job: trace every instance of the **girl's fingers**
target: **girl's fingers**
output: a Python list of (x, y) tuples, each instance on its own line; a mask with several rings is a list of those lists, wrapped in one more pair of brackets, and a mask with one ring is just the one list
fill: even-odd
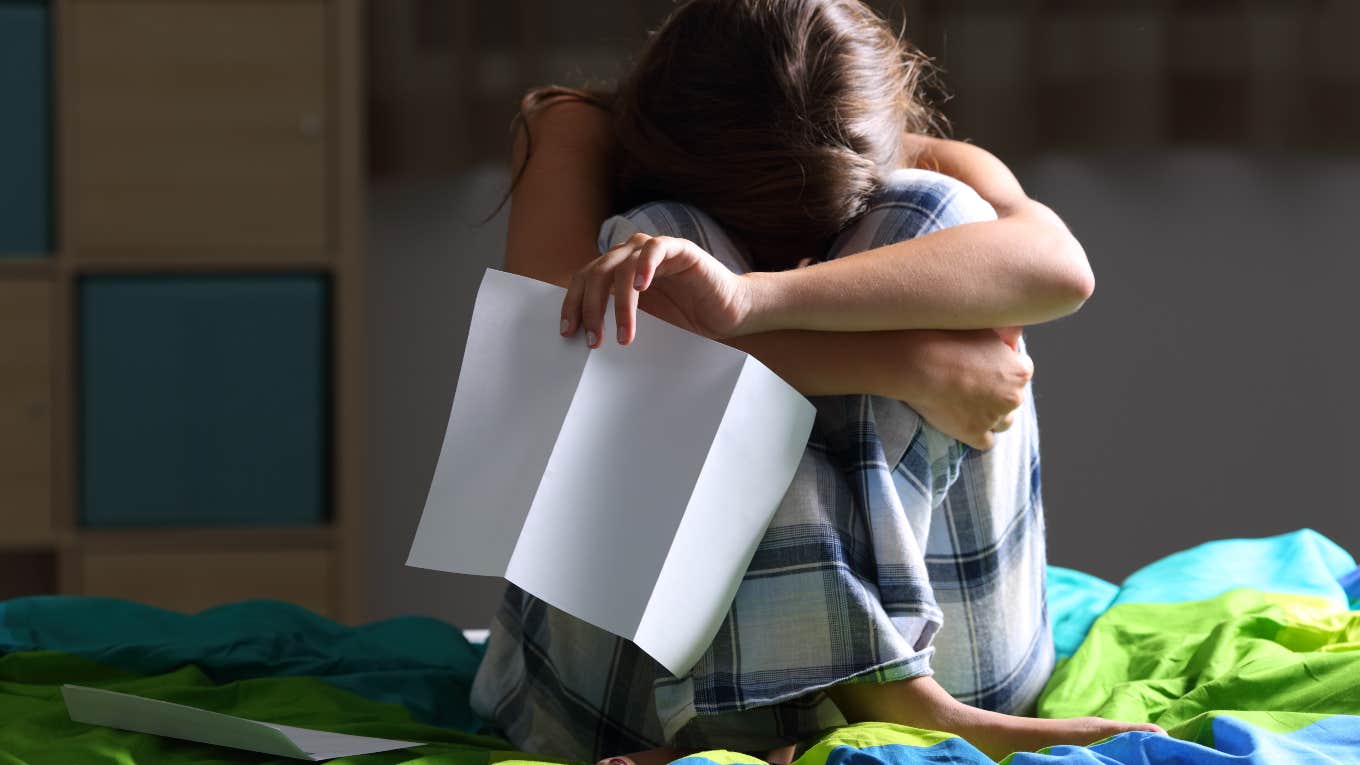
[(666, 250), (661, 239), (651, 239), (640, 248), (638, 258), (638, 263), (632, 286), (636, 291), (644, 291), (650, 287), (659, 267), (665, 258)]
[(601, 255), (606, 258), (613, 256), (630, 254), (642, 246), (653, 237), (639, 232), (634, 234), (627, 239), (615, 245)]
[(652, 278), (673, 276), (693, 266), (696, 258), (703, 256), (703, 251), (687, 240), (667, 237), (653, 237), (643, 247), (643, 251), (655, 264)]
[(613, 264), (607, 261), (602, 261), (596, 266), (589, 269), (587, 273), (581, 307), (581, 321), (586, 333), (587, 345), (592, 348), (597, 348), (602, 343), (604, 315), (612, 285)]
[[(587, 342), (590, 347), (597, 348), (604, 342), (605, 313), (608, 307), (609, 295), (614, 291), (617, 275), (621, 270), (625, 269), (636, 253), (636, 248), (631, 250), (626, 247), (613, 249), (599, 259), (595, 265), (588, 270), (585, 292), (582, 305), (582, 322), (587, 331)], [(630, 290), (624, 292), (626, 296)]]
[(998, 328), (994, 330), (999, 337), (1013, 350), (1018, 351), (1018, 345), (1023, 331), (1023, 327), (1018, 326)]
[[(559, 331), (564, 336), (571, 336), (584, 325), (588, 332), (593, 329), (597, 340), (600, 336), (600, 325), (586, 326), (583, 317), (588, 286), (596, 271), (609, 262), (616, 262), (636, 249), (651, 238), (644, 234), (637, 233), (606, 251), (588, 266), (579, 270), (572, 275), (563, 303)], [(599, 312), (603, 315), (603, 307)]]
[(561, 313), (560, 330), (561, 336), (568, 337), (574, 335), (580, 325), (582, 299), (584, 294), (586, 274), (586, 270), (578, 270), (571, 277), (563, 303)]
[(585, 329), (587, 344), (592, 348), (598, 348), (603, 343), (603, 330), (609, 295), (613, 293), (615, 300), (615, 318), (618, 342), (625, 345), (635, 340), (638, 293), (650, 288), (655, 279), (681, 272), (694, 265), (694, 259), (705, 255), (686, 240), (667, 237), (654, 237), (638, 233), (607, 251), (586, 267), (573, 274), (563, 301), (559, 332), (564, 336), (572, 336), (580, 329)]
[(615, 309), (619, 344), (629, 344), (635, 337), (637, 308), (640, 292), (650, 287), (655, 277), (664, 273), (665, 265), (672, 254), (676, 240), (666, 237), (649, 237), (615, 270)]
[(637, 306), (639, 293), (634, 287), (639, 255), (636, 252), (614, 269), (614, 286), (616, 333), (617, 342), (621, 345), (625, 345), (632, 341), (635, 331)]

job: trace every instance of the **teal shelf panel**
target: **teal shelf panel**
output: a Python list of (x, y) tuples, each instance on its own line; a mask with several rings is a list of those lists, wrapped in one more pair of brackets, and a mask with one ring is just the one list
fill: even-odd
[(0, 174), (0, 257), (48, 255), (52, 248), (52, 187), (51, 176), (50, 59), (49, 11), (47, 3), (30, 0), (0, 0)]
[(80, 481), (80, 518), (85, 527), (207, 526), (316, 524), (326, 519), (328, 462), (328, 280), (321, 275), (245, 276), (90, 276), (79, 281)]

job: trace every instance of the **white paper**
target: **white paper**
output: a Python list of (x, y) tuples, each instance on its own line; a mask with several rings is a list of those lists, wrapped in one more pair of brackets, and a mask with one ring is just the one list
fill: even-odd
[(77, 722), (310, 761), (315, 761), (389, 751), (425, 745), (421, 742), (401, 741), (341, 734), (251, 720), (174, 703), (106, 690), (67, 684), (61, 688), (70, 718)]
[(489, 269), (479, 291), (446, 436), (407, 565), (452, 572), (502, 576), (542, 600), (635, 643), (676, 676), (687, 673), (716, 633), (760, 539), (789, 484), (806, 445), (815, 411), (806, 399), (751, 356), (639, 312), (635, 340), (627, 347), (614, 342), (612, 325), (599, 349), (589, 350), (581, 333), (570, 339), (558, 335), (563, 288)]

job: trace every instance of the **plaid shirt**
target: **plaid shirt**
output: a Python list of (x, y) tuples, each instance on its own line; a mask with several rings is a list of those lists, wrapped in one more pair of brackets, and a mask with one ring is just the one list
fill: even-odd
[[(986, 452), (975, 451), (938, 432), (901, 401), (866, 395), (812, 397), (819, 414), (794, 480), (770, 523), (714, 642), (689, 674), (674, 678), (632, 644), (559, 611), (512, 586), (508, 590), (473, 690), (473, 706), (524, 751), (587, 760), (661, 745), (763, 752), (844, 722), (823, 689), (844, 682), (886, 682), (931, 674), (960, 701), (1005, 713), (1031, 710), (1053, 666), (1053, 649), (1044, 603), (1045, 554), (1037, 422), (1031, 395), (1017, 412), (1014, 425)], [(895, 173), (867, 212), (836, 241), (830, 257), (874, 248), (962, 223), (996, 217), (989, 206), (965, 185), (929, 171), (906, 170)], [(658, 201), (610, 219), (601, 230), (601, 251), (636, 231), (689, 238), (738, 273), (749, 269), (739, 249), (710, 217), (683, 204)]]

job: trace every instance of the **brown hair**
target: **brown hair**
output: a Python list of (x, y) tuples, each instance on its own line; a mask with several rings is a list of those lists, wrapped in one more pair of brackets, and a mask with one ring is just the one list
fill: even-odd
[[(824, 241), (860, 214), (886, 172), (901, 163), (904, 132), (938, 132), (942, 123), (921, 93), (931, 71), (928, 59), (889, 28), (885, 21), (858, 0), (689, 0), (678, 7), (649, 41), (636, 64), (614, 93), (548, 88), (532, 91), (521, 106), (524, 115), (565, 93), (609, 109), (617, 143), (616, 207), (623, 208), (662, 197), (696, 205), (748, 242)], [(791, 267), (792, 262), (764, 262), (756, 267), (768, 270)]]

